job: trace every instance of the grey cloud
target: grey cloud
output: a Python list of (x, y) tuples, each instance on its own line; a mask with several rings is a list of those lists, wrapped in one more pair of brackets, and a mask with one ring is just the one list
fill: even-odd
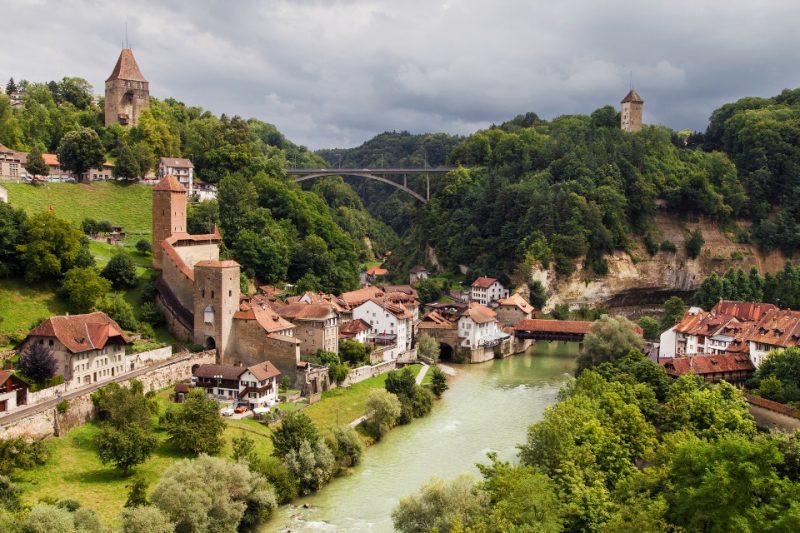
[(177, 1), (114, 2), (97, 0), (20, 1), (4, 6), (4, 17), (16, 23), (4, 28), (5, 45), (0, 50), (0, 76), (44, 81), (68, 75), (84, 76), (99, 90), (116, 60), (126, 21), (133, 49), (155, 97), (171, 97), (221, 113), (255, 117), (273, 123), (292, 140), (314, 148), (355, 145), (384, 130), (445, 131), (464, 134), (531, 110), (546, 118), (571, 113), (587, 113), (604, 104), (616, 105), (627, 90), (630, 72), (645, 101), (645, 120), (678, 128), (703, 129), (712, 110), (722, 103), (747, 95), (771, 95), (797, 85), (800, 54), (796, 28), (800, 5), (795, 1), (696, 0), (688, 3), (622, 0), (604, 1), (418, 0), (288, 1)]

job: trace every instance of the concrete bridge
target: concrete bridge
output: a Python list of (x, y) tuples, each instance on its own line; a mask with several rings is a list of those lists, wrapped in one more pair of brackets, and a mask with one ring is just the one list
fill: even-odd
[[(388, 184), (409, 194), (421, 202), (426, 204), (430, 197), (430, 174), (445, 174), (454, 170), (454, 167), (436, 167), (432, 168), (343, 168), (323, 169), (301, 168), (289, 168), (286, 173), (291, 177), (293, 182), (297, 183), (319, 177), (328, 176), (356, 176)], [(409, 175), (426, 175), (426, 195), (423, 196), (412, 189), (408, 187), (407, 179)], [(403, 177), (402, 183), (395, 181), (389, 177)]]

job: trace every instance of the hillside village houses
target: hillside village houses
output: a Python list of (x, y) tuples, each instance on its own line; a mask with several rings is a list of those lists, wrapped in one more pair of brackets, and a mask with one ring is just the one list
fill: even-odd
[(534, 309), (532, 305), (528, 302), (518, 293), (513, 293), (510, 297), (497, 300), (497, 307), (493, 310), (496, 312), (498, 321), (505, 326), (512, 326), (525, 319), (529, 319), (533, 318)]
[(50, 317), (31, 330), (28, 335), (16, 348), (21, 351), (35, 343), (43, 345), (50, 350), (58, 363), (57, 374), (63, 376), (65, 380), (83, 384), (93, 383), (125, 373), (125, 347), (132, 342), (116, 322), (101, 311), (86, 314), (58, 316)]
[(451, 304), (436, 304), (429, 306), (432, 310), (427, 312), (417, 327), (418, 332), (428, 334), (440, 343), (441, 359), (474, 363), (487, 361), (497, 357), (504, 357), (511, 355), (513, 348), (512, 335), (500, 328), (495, 311), (476, 301), (468, 304), (455, 303)]
[(27, 403), (28, 383), (9, 371), (0, 370), (0, 413), (11, 411)]
[(250, 409), (268, 408), (278, 402), (278, 380), (281, 373), (269, 360), (249, 367), (211, 364), (200, 365), (195, 371), (192, 381), (195, 387), (203, 388), (209, 397), (222, 401), (226, 401), (245, 405)]
[(192, 161), (186, 158), (168, 157), (160, 157), (158, 163), (156, 175), (159, 180), (169, 175), (173, 175), (188, 192), (190, 199), (194, 192), (194, 167)]
[(500, 299), (507, 298), (509, 292), (497, 279), (489, 277), (483, 276), (476, 279), (471, 286), (471, 300), (481, 304), (487, 306)]
[[(17, 182), (24, 181), (30, 181), (35, 178), (25, 169), (28, 153), (15, 151), (5, 146), (0, 143), (0, 180)], [(76, 180), (76, 176), (61, 168), (57, 154), (43, 153), (42, 157), (49, 168), (48, 176), (37, 177), (49, 182), (59, 182)], [(82, 175), (77, 177), (84, 181), (111, 180), (114, 165), (106, 161), (101, 168), (92, 168)]]
[(410, 281), (409, 281), (412, 286), (426, 279), (431, 275), (427, 268), (421, 265), (418, 265), (413, 267), (410, 271)]

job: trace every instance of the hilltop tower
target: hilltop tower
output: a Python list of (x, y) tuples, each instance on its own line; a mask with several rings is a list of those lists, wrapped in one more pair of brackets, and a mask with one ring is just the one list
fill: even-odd
[(193, 330), (194, 342), (203, 346), (207, 349), (216, 349), (219, 361), (224, 361), (225, 353), (228, 343), (233, 322), (233, 316), (239, 309), (240, 283), (240, 265), (235, 261), (204, 260), (197, 262), (194, 266), (194, 326)]
[(621, 128), (623, 131), (634, 132), (640, 131), (642, 126), (643, 106), (644, 102), (641, 96), (632, 88), (627, 95), (621, 100)]
[(149, 108), (149, 83), (143, 76), (130, 48), (123, 48), (113, 71), (105, 83), (105, 125), (118, 124), (125, 126), (133, 126), (137, 124), (142, 110)]
[(187, 192), (173, 175), (166, 175), (153, 189), (152, 210), (152, 241), (153, 269), (162, 270), (163, 252), (161, 244), (167, 238), (176, 233), (185, 233), (187, 224)]

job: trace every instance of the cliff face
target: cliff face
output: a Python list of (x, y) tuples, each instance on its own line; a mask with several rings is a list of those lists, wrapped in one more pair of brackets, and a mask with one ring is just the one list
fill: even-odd
[[(694, 291), (705, 278), (713, 272), (724, 273), (729, 267), (748, 269), (755, 265), (761, 273), (773, 272), (782, 268), (786, 258), (776, 250), (766, 255), (753, 246), (735, 242), (730, 235), (723, 232), (715, 222), (706, 220), (683, 222), (662, 212), (656, 218), (661, 240), (669, 240), (677, 247), (677, 252), (659, 252), (653, 256), (648, 255), (642, 242), (637, 242), (633, 253), (617, 252), (607, 257), (609, 272), (605, 277), (592, 277), (579, 265), (575, 272), (567, 278), (558, 278), (553, 269), (543, 269), (539, 266), (532, 269), (531, 278), (541, 281), (549, 295), (546, 311), (558, 304), (565, 303), (571, 306), (602, 304), (611, 307), (660, 304), (672, 295), (684, 295)], [(701, 254), (695, 260), (687, 257), (684, 247), (685, 235), (698, 227), (702, 230), (705, 242)]]

